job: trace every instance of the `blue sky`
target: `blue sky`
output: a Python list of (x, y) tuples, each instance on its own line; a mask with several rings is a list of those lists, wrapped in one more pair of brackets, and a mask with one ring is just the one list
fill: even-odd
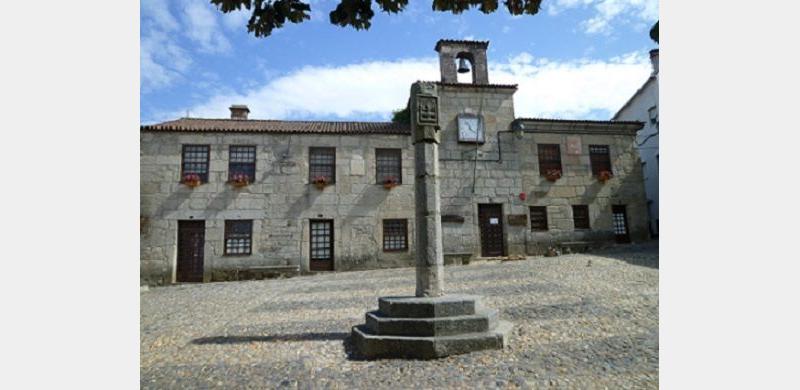
[(140, 120), (145, 124), (184, 117), (228, 117), (230, 104), (248, 104), (253, 119), (354, 120), (389, 120), (392, 110), (405, 106), (411, 81), (439, 79), (435, 42), (440, 38), (489, 40), (490, 82), (520, 84), (515, 97), (516, 117), (548, 117), (582, 119), (608, 119), (647, 78), (651, 69), (647, 52), (656, 46), (647, 33), (658, 17), (657, 0), (543, 0), (542, 10), (535, 16), (511, 16), (502, 6), (490, 16), (473, 9), (460, 15), (432, 11), (430, 0), (411, 0), (407, 11), (394, 15), (380, 13), (377, 8), (371, 29), (358, 31), (329, 24), (328, 15), (338, 0), (312, 0), (312, 19), (297, 25), (289, 23), (266, 38), (256, 38), (246, 32), (247, 12), (223, 14), (205, 0), (141, 0)]

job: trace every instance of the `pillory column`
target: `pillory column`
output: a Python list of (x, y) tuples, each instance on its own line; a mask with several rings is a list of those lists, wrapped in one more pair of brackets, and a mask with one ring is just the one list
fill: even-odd
[(418, 82), (412, 85), (410, 110), (411, 124), (415, 154), (415, 190), (416, 252), (416, 297), (437, 297), (444, 295), (442, 233), (440, 217), (439, 168), (438, 145), (440, 141), (438, 117), (438, 96), (435, 83)]

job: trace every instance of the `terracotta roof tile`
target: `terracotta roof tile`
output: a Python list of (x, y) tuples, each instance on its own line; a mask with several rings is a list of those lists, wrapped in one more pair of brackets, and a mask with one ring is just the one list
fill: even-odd
[(265, 133), (306, 133), (329, 134), (389, 134), (410, 135), (410, 125), (398, 124), (391, 122), (344, 122), (322, 121), (297, 121), (263, 120), (214, 119), (192, 118), (181, 118), (181, 119), (150, 125), (144, 125), (140, 127), (140, 131), (159, 132), (242, 132)]
[(519, 85), (515, 84), (485, 84), (463, 83), (456, 83), (436, 81), (435, 84), (442, 86), (451, 87), (474, 88), (498, 88), (517, 89)]
[(607, 120), (591, 120), (569, 119), (547, 118), (516, 118), (515, 121), (547, 122), (579, 123), (593, 124), (606, 125), (621, 124), (634, 125), (641, 125), (643, 122), (635, 121), (629, 121)]
[(435, 50), (438, 51), (441, 45), (446, 43), (455, 44), (461, 44), (475, 46), (479, 46), (484, 48), (488, 47), (489, 41), (460, 40), (446, 39), (441, 39), (436, 43)]

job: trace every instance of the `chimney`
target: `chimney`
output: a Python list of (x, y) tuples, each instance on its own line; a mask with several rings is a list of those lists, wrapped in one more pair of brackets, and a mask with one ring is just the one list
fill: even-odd
[(250, 112), (249, 108), (245, 105), (233, 105), (229, 108), (231, 112), (231, 119), (248, 120), (248, 113)]
[(650, 56), (651, 62), (653, 69), (652, 75), (658, 75), (659, 71), (659, 49), (654, 49), (649, 52)]

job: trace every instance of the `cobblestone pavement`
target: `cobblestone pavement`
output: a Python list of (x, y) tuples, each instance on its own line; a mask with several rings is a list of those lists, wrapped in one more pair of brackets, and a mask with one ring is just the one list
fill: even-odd
[(658, 248), (656, 243), (612, 248), (590, 254), (573, 254), (554, 257), (531, 257), (525, 260), (445, 267), (447, 292), (483, 295), (485, 304), (500, 311), (500, 318), (514, 322), (510, 345), (503, 351), (485, 351), (428, 361), (402, 360), (360, 361), (349, 344), (350, 327), (364, 322), (364, 313), (377, 308), (377, 296), (414, 295), (414, 268), (335, 273), (273, 280), (181, 285), (156, 288), (141, 293), (141, 387), (146, 388), (498, 388), (658, 388)]

